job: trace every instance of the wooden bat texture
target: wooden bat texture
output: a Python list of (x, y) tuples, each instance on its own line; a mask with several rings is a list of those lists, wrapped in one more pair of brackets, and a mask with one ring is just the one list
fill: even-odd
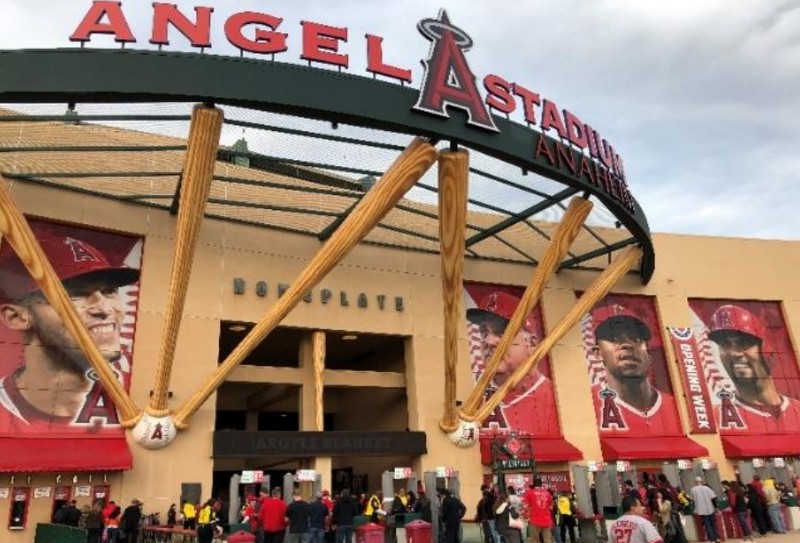
[(178, 333), (183, 312), (198, 236), (211, 186), (224, 116), (220, 109), (199, 104), (193, 109), (186, 154), (184, 164), (176, 231), (176, 248), (173, 260), (159, 361), (154, 380), (153, 392), (146, 411), (153, 416), (164, 416), (168, 414), (167, 397)]
[(588, 311), (601, 299), (605, 296), (618, 281), (623, 276), (639, 261), (642, 255), (642, 249), (637, 246), (628, 246), (611, 264), (589, 287), (570, 310), (545, 338), (538, 344), (530, 356), (494, 394), (480, 408), (475, 414), (467, 413), (473, 420), (482, 422), (491, 414), (510, 390), (516, 386), (525, 376), (581, 318)]
[(62, 321), (66, 329), (76, 342), (91, 366), (96, 372), (105, 390), (109, 393), (121, 416), (123, 426), (127, 428), (134, 426), (139, 417), (139, 410), (117, 379), (106, 360), (94, 342), (74, 307), (70, 298), (32, 231), (27, 221), (9, 192), (6, 178), (0, 176), (0, 231), (24, 264), (41, 291)]
[(324, 331), (314, 331), (312, 334), (312, 354), (314, 383), (315, 405), (315, 431), (324, 431), (324, 375), (326, 351), (326, 336)]
[(553, 275), (569, 250), (593, 207), (589, 200), (581, 197), (575, 197), (571, 201), (529, 283), (512, 318), (509, 322), (499, 343), (481, 376), (461, 409), (462, 415), (472, 413), (478, 408), (484, 392), (489, 385), (499, 366), (530, 312), (536, 305), (547, 283)]
[(438, 164), (439, 192), (438, 198), (439, 208), (439, 235), (441, 250), (442, 290), (444, 309), (444, 367), (445, 371), (444, 416), (440, 423), (440, 428), (447, 433), (455, 431), (458, 427), (456, 399), (458, 351), (458, 332), (462, 324), (463, 315), (462, 302), (463, 277), (469, 167), (469, 155), (465, 150), (440, 152)]
[(299, 302), (304, 294), (318, 284), (341, 260), (395, 205), (432, 165), (437, 156), (437, 149), (426, 140), (416, 137), (375, 185), (363, 198), (299, 275), (297, 279), (271, 309), (208, 378), (205, 383), (174, 413), (175, 424), (180, 429), (186, 428), (189, 420), (206, 399), (221, 385), (234, 369), (286, 316)]

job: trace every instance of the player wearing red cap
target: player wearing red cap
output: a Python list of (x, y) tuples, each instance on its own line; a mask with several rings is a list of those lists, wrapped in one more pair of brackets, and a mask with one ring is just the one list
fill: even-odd
[(589, 347), (592, 355), (600, 357), (604, 368), (604, 381), (594, 386), (592, 391), (598, 417), (598, 425), (601, 433), (608, 434), (623, 433), (629, 435), (641, 435), (653, 433), (659, 435), (682, 435), (674, 397), (654, 387), (650, 378), (652, 363), (647, 343), (651, 337), (651, 331), (644, 321), (628, 308), (618, 304), (610, 304), (595, 308), (591, 315), (594, 326), (595, 344)]
[(768, 340), (768, 335), (761, 321), (744, 307), (728, 304), (719, 307), (712, 315), (709, 337), (717, 346), (722, 364), (736, 388), (736, 393), (719, 393), (720, 404), (717, 411), (719, 425), (723, 430), (744, 431), (755, 431), (759, 433), (779, 433), (800, 428), (800, 401), (780, 394), (772, 377), (770, 363), (775, 351)]
[[(537, 368), (533, 368), (514, 389), (509, 392), (495, 411), (484, 423), (488, 427), (518, 431), (540, 436), (560, 436), (560, 431), (552, 381), (540, 372)], [(499, 343), (505, 330), (517, 307), (520, 300), (511, 294), (501, 291), (495, 291), (485, 296), (480, 302), (478, 307), (467, 310), (468, 320), (480, 326), (481, 348), (484, 361), (488, 363)], [(537, 343), (536, 327), (532, 318), (529, 314), (521, 328), (509, 347), (493, 378), (493, 384), (500, 387), (530, 355)]]
[[(121, 431), (116, 410), (88, 362), (51, 305), (46, 300), (16, 255), (6, 243), (0, 251), (0, 321), (7, 327), (22, 334), (23, 360), (17, 369), (0, 379), (0, 433), (28, 434), (44, 432), (51, 436), (98, 433), (107, 426), (109, 430)], [(102, 353), (124, 385), (128, 386), (129, 364), (124, 358), (120, 341), (120, 334), (124, 313), (119, 287), (138, 281), (139, 270), (111, 265), (102, 253), (86, 242), (47, 230), (34, 228), (37, 238), (56, 273), (63, 283), (79, 316)]]

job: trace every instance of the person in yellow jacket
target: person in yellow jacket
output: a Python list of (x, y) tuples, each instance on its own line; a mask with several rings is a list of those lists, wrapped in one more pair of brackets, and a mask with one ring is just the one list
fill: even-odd
[(213, 543), (215, 525), (217, 521), (216, 512), (214, 509), (214, 500), (210, 498), (203, 506), (197, 514), (197, 527), (198, 543)]
[(183, 528), (189, 530), (194, 530), (196, 526), (196, 508), (190, 501), (184, 500), (182, 507), (182, 511), (184, 518), (184, 523)]
[(382, 493), (378, 491), (371, 495), (367, 502), (366, 506), (364, 510), (364, 516), (370, 517), (371, 522), (378, 522), (378, 517), (379, 511), (385, 514), (382, 510)]
[(576, 543), (576, 536), (575, 532), (576, 520), (574, 515), (576, 509), (569, 492), (563, 490), (557, 500), (557, 506), (559, 514), (559, 523), (561, 542), (566, 543), (566, 534), (568, 529), (569, 535), (570, 543)]

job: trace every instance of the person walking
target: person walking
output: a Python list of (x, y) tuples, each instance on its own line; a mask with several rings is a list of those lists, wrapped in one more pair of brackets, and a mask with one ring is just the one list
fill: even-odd
[(498, 504), (495, 513), (495, 526), (498, 534), (502, 536), (505, 543), (522, 543), (522, 529), (524, 525), (520, 513), (511, 503), (507, 494), (503, 493), (497, 500)]
[(91, 509), (87, 514), (85, 523), (85, 527), (87, 531), (87, 543), (100, 543), (104, 526), (104, 521), (100, 504), (99, 502), (95, 502)]
[(570, 543), (576, 543), (576, 537), (575, 533), (576, 521), (574, 516), (576, 509), (575, 505), (568, 491), (562, 491), (557, 501), (557, 506), (559, 514), (559, 518), (560, 538), (563, 543), (566, 543), (566, 534), (569, 533), (569, 539)]
[(125, 510), (122, 515), (120, 523), (120, 528), (124, 534), (125, 543), (137, 543), (140, 526), (142, 518), (142, 508), (143, 504), (137, 499), (133, 499), (130, 505)]
[(716, 495), (713, 490), (704, 484), (702, 476), (695, 477), (695, 485), (690, 491), (692, 499), (694, 503), (694, 515), (701, 519), (705, 530), (706, 540), (712, 543), (720, 543), (720, 537), (716, 529), (715, 519), (716, 507)]
[(730, 481), (731, 492), (729, 494), (729, 500), (731, 508), (742, 531), (744, 543), (752, 543), (752, 531), (749, 520), (747, 499), (747, 495), (744, 487), (736, 481)]
[(645, 508), (638, 498), (631, 496), (625, 496), (622, 501), (623, 515), (612, 524), (609, 531), (609, 543), (663, 543), (663, 539), (659, 534), (652, 522), (644, 518)]
[(553, 518), (553, 496), (544, 488), (542, 478), (537, 476), (534, 480), (534, 484), (532, 488), (528, 489), (523, 496), (522, 499), (528, 512), (531, 537), (532, 543), (538, 543), (541, 535), (544, 543), (553, 543), (553, 538), (552, 529), (554, 525)]
[(458, 543), (461, 521), (466, 512), (466, 507), (460, 499), (452, 495), (448, 489), (444, 488), (437, 489), (437, 494), (443, 498), (440, 507), (440, 517), (444, 527), (445, 543)]
[(751, 483), (746, 485), (747, 489), (748, 505), (754, 525), (760, 535), (764, 536), (768, 533), (767, 522), (766, 507), (761, 495), (764, 492), (759, 493), (757, 485)]
[(764, 491), (767, 509), (774, 533), (782, 534), (786, 533), (786, 529), (781, 511), (781, 495), (776, 488), (775, 484), (775, 480), (770, 478), (764, 482)]
[(286, 509), (285, 516), (285, 520), (288, 527), (287, 543), (308, 543), (309, 536), (310, 516), (310, 505), (303, 499), (301, 491), (298, 489), (293, 492), (293, 501)]
[(329, 517), (329, 509), (323, 501), (323, 495), (320, 491), (316, 496), (316, 500), (309, 505), (309, 523), (310, 543), (324, 543), (326, 527), (326, 521)]
[(336, 535), (336, 543), (351, 543), (353, 535), (354, 517), (359, 514), (359, 506), (357, 500), (353, 499), (349, 489), (343, 489), (339, 498), (335, 503), (332, 514), (332, 523), (335, 527)]

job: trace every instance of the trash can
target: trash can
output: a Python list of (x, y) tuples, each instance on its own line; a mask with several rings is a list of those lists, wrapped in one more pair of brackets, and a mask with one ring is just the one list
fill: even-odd
[(49, 524), (42, 523), (37, 524), (34, 536), (34, 543), (48, 543), (52, 542), (67, 543), (84, 543), (87, 539), (87, 530), (75, 527), (58, 524)]
[(254, 543), (256, 539), (256, 536), (248, 531), (243, 530), (239, 530), (229, 535), (227, 539), (227, 543)]
[(407, 543), (432, 543), (432, 532), (431, 523), (420, 520), (413, 520), (405, 524), (406, 536)]
[(384, 526), (373, 523), (367, 523), (355, 529), (355, 539), (356, 543), (384, 543)]

